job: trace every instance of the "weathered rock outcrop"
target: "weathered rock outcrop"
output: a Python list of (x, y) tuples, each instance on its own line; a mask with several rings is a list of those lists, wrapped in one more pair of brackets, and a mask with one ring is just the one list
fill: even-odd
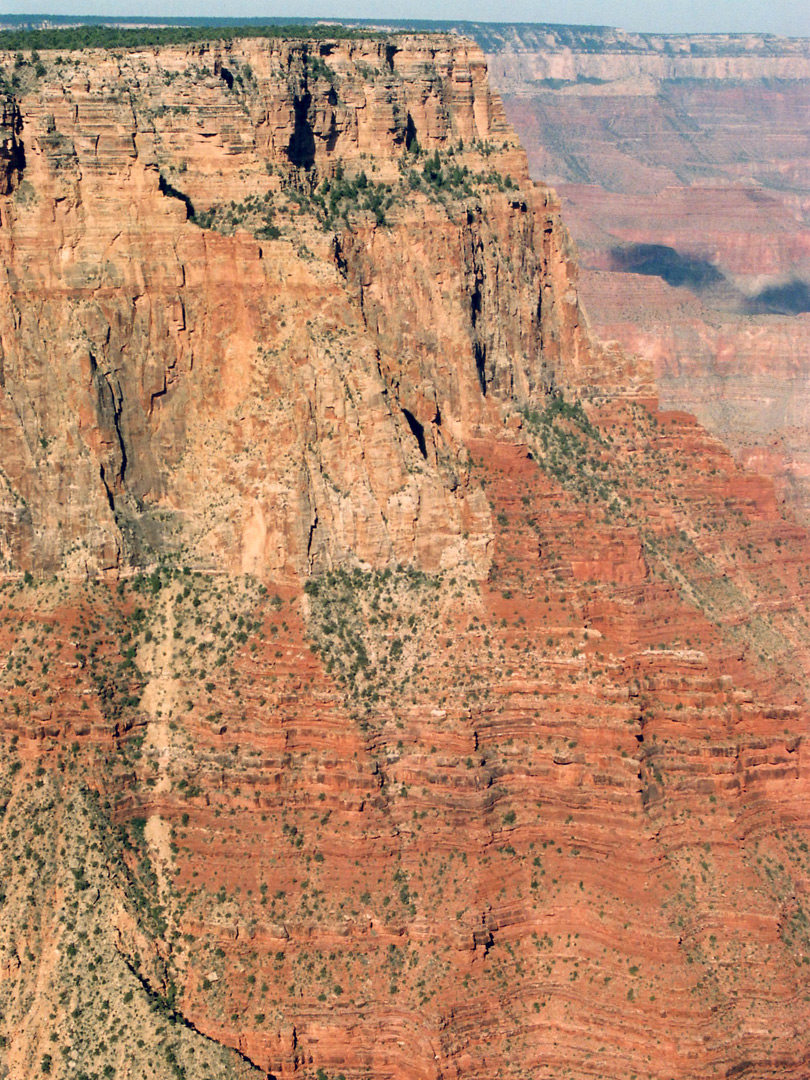
[(24, 167), (24, 153), (19, 136), (21, 128), (21, 120), (19, 109), (14, 102), (6, 101), (3, 104), (2, 118), (0, 122), (0, 194), (7, 195), (13, 191), (19, 180)]
[[(391, 45), (372, 40), (321, 46), (256, 41), (230, 50), (178, 50), (70, 58), (20, 94), (16, 137), (26, 153), (24, 179), (3, 209), (2, 415), (6, 565), (75, 572), (113, 568), (176, 551), (195, 564), (287, 573), (345, 563), (486, 566), (490, 519), (484, 495), (470, 480), (460, 434), (497, 414), (499, 399), (538, 400), (551, 386), (584, 378), (588, 351), (573, 290), (568, 245), (553, 195), (528, 185), (525, 158), (486, 84), (483, 57), (473, 46), (405, 39)], [(334, 180), (338, 161), (349, 177), (370, 171), (369, 190), (390, 202), (385, 228), (371, 211), (346, 213), (326, 232), (307, 202)], [(449, 205), (441, 187), (409, 186), (407, 166), (419, 149), (440, 152), (446, 170), (476, 174), (475, 192)], [(245, 199), (257, 201), (278, 223), (253, 235), (237, 226)], [(199, 225), (219, 207), (230, 207), (225, 236)]]
[(659, 412), (645, 370), (592, 343), (579, 308), (570, 248), (552, 192), (532, 185), (475, 49), (437, 38), (333, 43), (252, 42), (222, 49), (42, 57), (47, 76), (19, 75), (23, 179), (0, 206), (7, 279), (2, 293), (4, 536), (7, 577), (0, 585), (0, 1068), (11, 1078), (216, 1076), (362, 1080), (518, 1077), (805, 1078), (810, 1064), (807, 704), (810, 538), (777, 501), (771, 483), (744, 471), (690, 415)]

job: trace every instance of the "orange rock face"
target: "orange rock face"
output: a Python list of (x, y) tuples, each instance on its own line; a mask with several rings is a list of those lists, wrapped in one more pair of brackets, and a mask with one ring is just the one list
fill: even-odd
[[(475, 47), (403, 40), (397, 47), (369, 41), (312, 50), (279, 42), (253, 43), (225, 54), (183, 50), (71, 59), (21, 93), (16, 135), (26, 163), (3, 210), (4, 287), (2, 322), (6, 565), (92, 573), (174, 552), (196, 565), (287, 574), (345, 562), (485, 566), (490, 520), (483, 493), (468, 487), (460, 432), (492, 412), (480, 391), (528, 400), (563, 379), (564, 355), (577, 371), (585, 352), (575, 293), (546, 287), (547, 303), (539, 303), (544, 278), (567, 279), (569, 253), (553, 196), (526, 186), (526, 161), (486, 84), (483, 59)], [(372, 193), (391, 199), (385, 228), (370, 211), (341, 216), (327, 232), (304, 206), (342, 168), (356, 177), (365, 161)], [(456, 217), (447, 211), (438, 188), (416, 191), (407, 180), (419, 148), (446, 152), (444, 166), (481, 179)], [(240, 226), (246, 198), (278, 222), (253, 236)], [(228, 211), (219, 233), (199, 226), (218, 206)]]
[(5, 578), (2, 613), (0, 1062), (9, 1076), (399, 1078), (806, 1076), (810, 1055), (806, 1017), (810, 986), (807, 722), (809, 539), (763, 479), (745, 471), (689, 414), (659, 411), (647, 369), (593, 342), (579, 307), (571, 251), (553, 194), (531, 183), (474, 47), (416, 38), (342, 43), (244, 43), (218, 54), (177, 49), (46, 61), (44, 84), (23, 83), (19, 101), (25, 167), (0, 206), (7, 278), (2, 300)]

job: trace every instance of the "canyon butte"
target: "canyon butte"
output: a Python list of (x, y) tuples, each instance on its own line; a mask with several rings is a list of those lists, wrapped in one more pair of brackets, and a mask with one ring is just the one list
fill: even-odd
[(810, 786), (807, 757), (810, 536), (767, 479), (743, 470), (723, 444), (686, 413), (661, 411), (650, 366), (596, 340), (580, 307), (573, 250), (554, 191), (535, 182), (475, 43), (432, 35), (320, 36), (4, 54), (0, 215), (0, 519), (2, 680), (0, 746), (0, 1076), (7, 1078), (296, 1078), (311, 1080), (448, 1080), (452, 1078), (806, 1078), (810, 1064)]

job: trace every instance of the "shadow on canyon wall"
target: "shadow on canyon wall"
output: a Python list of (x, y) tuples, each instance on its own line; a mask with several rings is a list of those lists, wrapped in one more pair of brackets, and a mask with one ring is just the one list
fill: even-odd
[(667, 245), (653, 244), (634, 244), (613, 247), (610, 251), (610, 269), (614, 271), (659, 277), (670, 286), (686, 288), (718, 308), (751, 315), (773, 314), (794, 315), (810, 312), (810, 285), (798, 278), (766, 286), (753, 295), (748, 295), (737, 286), (712, 262), (699, 256), (681, 252)]
[(805, 282), (797, 278), (786, 283), (765, 287), (754, 297), (748, 299), (746, 306), (746, 313), (753, 314), (772, 314), (795, 315), (810, 312), (810, 286)]
[(677, 287), (686, 287), (699, 294), (723, 282), (726, 278), (712, 263), (698, 257), (682, 254), (672, 247), (658, 244), (636, 244), (611, 248), (611, 269), (622, 272), (661, 277), (667, 284)]

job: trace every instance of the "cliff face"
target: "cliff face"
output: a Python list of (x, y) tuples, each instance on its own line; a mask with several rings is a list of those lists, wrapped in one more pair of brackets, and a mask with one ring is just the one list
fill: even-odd
[[(367, 41), (324, 48), (252, 43), (226, 53), (173, 51), (70, 58), (27, 82), (8, 126), (6, 186), (15, 190), (3, 208), (2, 415), (6, 565), (78, 572), (114, 568), (174, 551), (193, 564), (288, 573), (344, 563), (486, 566), (491, 524), (486, 501), (470, 476), (460, 435), (497, 414), (499, 399), (530, 402), (561, 381), (586, 375), (576, 360), (563, 377), (561, 358), (586, 355), (575, 296), (541, 283), (568, 279), (570, 255), (553, 196), (526, 186), (526, 161), (486, 84), (483, 58), (474, 47), (403, 39), (396, 46)], [(475, 197), (448, 211), (436, 186), (409, 186), (408, 147), (443, 154), (444, 169), (475, 173)], [(370, 185), (340, 198), (337, 220), (321, 227), (337, 164)], [(357, 209), (370, 196), (387, 203), (385, 228), (379, 211)]]
[(808, 519), (807, 449), (800, 418), (807, 411), (806, 372), (810, 270), (810, 149), (807, 141), (810, 58), (807, 41), (752, 36), (660, 37), (605, 30), (550, 29), (546, 32), (507, 28), (478, 34), (487, 47), (493, 78), (528, 151), (531, 173), (557, 186), (581, 257), (583, 301), (598, 333), (653, 364), (664, 404), (689, 410), (733, 448), (740, 461), (752, 461), (775, 478), (781, 494)]
[(778, 503), (769, 482), (746, 472), (687, 414), (659, 412), (646, 368), (592, 342), (579, 308), (571, 250), (553, 194), (533, 184), (474, 47), (436, 37), (338, 43), (251, 42), (228, 49), (44, 56), (45, 77), (23, 67), (7, 148), (20, 147), (0, 209), (7, 281), (2, 293), (4, 545), (0, 751), (0, 1065), (5, 1076), (226, 1077), (374, 1080), (514, 1077), (806, 1077), (810, 1058), (806, 1013), (810, 984), (807, 722), (809, 536)]

